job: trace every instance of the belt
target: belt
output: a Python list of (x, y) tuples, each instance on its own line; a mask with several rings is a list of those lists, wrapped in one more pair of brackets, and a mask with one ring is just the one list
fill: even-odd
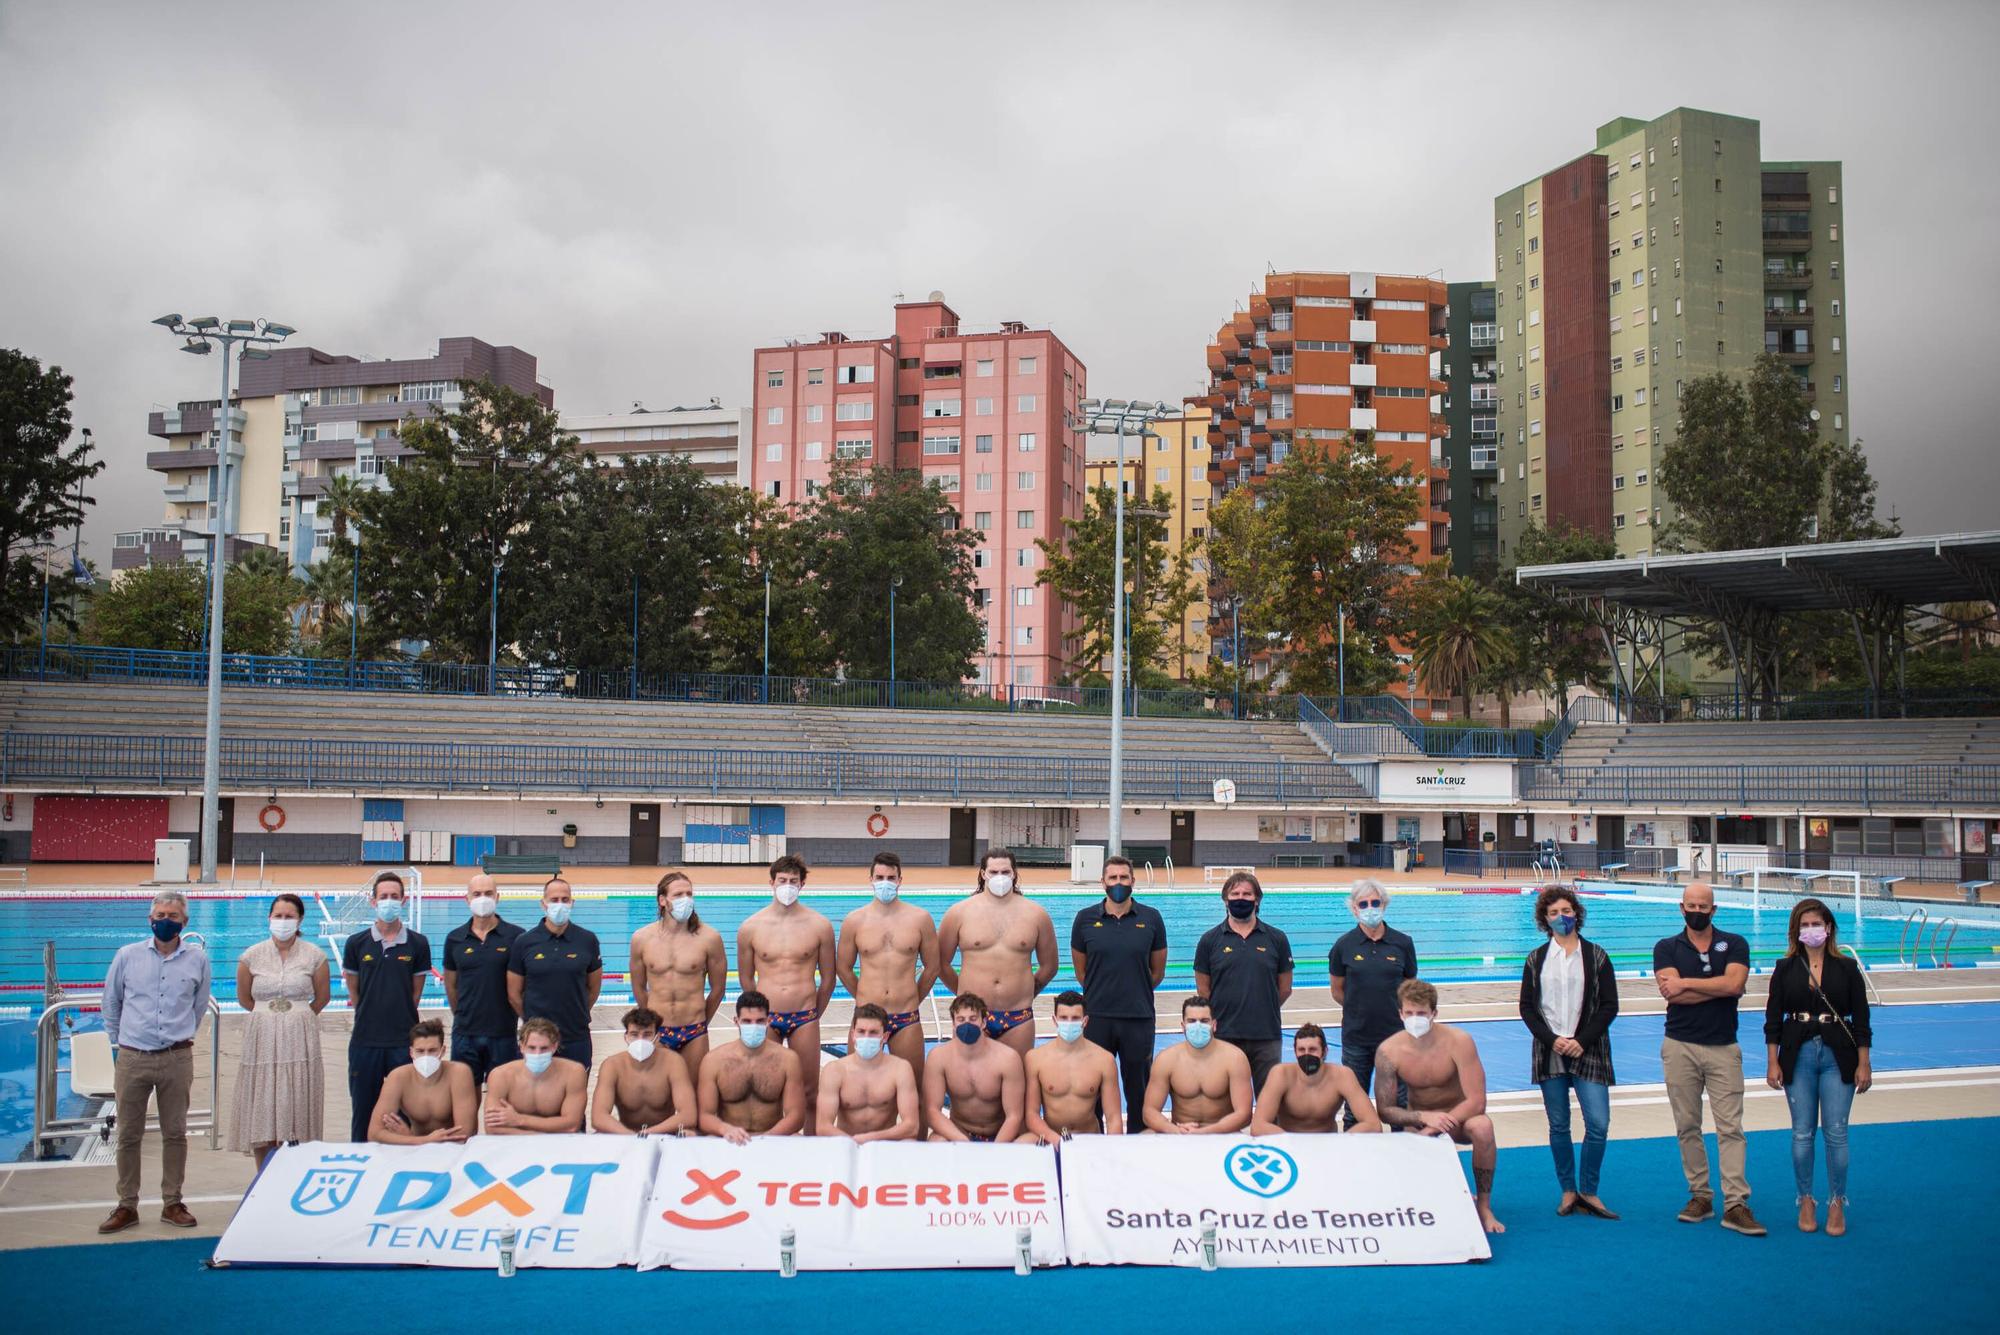
[(1846, 1017), (1831, 1013), (1814, 1014), (1810, 1013), (1799, 1012), (1786, 1014), (1786, 1018), (1803, 1023), (1828, 1023), (1838, 1020), (1845, 1022)]
[(119, 1045), (123, 1050), (150, 1055), (190, 1048), (193, 1046), (193, 1039), (173, 1043), (163, 1048), (157, 1049), (146, 1049), (123, 1044)]

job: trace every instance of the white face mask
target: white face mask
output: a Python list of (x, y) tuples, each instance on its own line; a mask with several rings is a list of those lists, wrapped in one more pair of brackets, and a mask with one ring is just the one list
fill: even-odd
[(899, 883), (893, 880), (885, 879), (879, 879), (873, 882), (873, 892), (877, 901), (886, 904), (894, 901), (898, 897), (899, 889)]
[(413, 1058), (412, 1065), (421, 1079), (428, 1080), (434, 1077), (441, 1068), (443, 1057), (433, 1054), (427, 1054)]
[(776, 902), (782, 906), (788, 907), (796, 903), (800, 896), (801, 887), (791, 883), (780, 883), (775, 885), (773, 891)]
[(1434, 1020), (1428, 1015), (1418, 1014), (1402, 1016), (1403, 1027), (1412, 1037), (1420, 1039), (1430, 1032)]
[(987, 878), (986, 887), (989, 893), (1003, 897), (1012, 891), (1014, 884), (1014, 877), (1007, 873), (994, 873)]
[(691, 894), (670, 900), (668, 906), (668, 912), (673, 921), (680, 923), (685, 923), (691, 918), (695, 910), (694, 898)]
[(657, 1044), (651, 1040), (641, 1038), (629, 1041), (626, 1046), (626, 1050), (634, 1062), (643, 1063), (653, 1055), (657, 1048)]
[(470, 912), (476, 917), (491, 917), (497, 912), (498, 901), (496, 896), (483, 895), (472, 897), (469, 901)]
[(300, 925), (299, 920), (290, 918), (282, 919), (272, 918), (269, 923), (270, 935), (279, 942), (288, 942), (297, 935)]

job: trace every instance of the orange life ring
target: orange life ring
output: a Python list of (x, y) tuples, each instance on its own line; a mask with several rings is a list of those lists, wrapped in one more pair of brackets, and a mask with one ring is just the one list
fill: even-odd
[(268, 803), (260, 810), (258, 818), (261, 826), (267, 832), (276, 832), (284, 826), (287, 818), (284, 809), (275, 803)]
[(883, 813), (876, 811), (869, 816), (866, 823), (867, 830), (872, 837), (880, 838), (886, 834), (889, 828), (889, 820)]

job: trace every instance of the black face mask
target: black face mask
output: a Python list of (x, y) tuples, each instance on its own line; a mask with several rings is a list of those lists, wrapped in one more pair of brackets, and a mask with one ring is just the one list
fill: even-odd
[(1322, 1057), (1311, 1055), (1302, 1055), (1297, 1058), (1297, 1064), (1302, 1074), (1310, 1078), (1315, 1075), (1321, 1070), (1324, 1063)]
[(1710, 912), (1703, 912), (1684, 910), (1684, 919), (1689, 929), (1698, 932), (1707, 930), (1711, 924), (1714, 915)]
[(1133, 890), (1133, 885), (1122, 883), (1113, 883), (1106, 886), (1106, 893), (1111, 902), (1118, 904), (1123, 904), (1131, 897)]
[(1253, 900), (1241, 899), (1234, 899), (1227, 902), (1226, 907), (1229, 914), (1237, 920), (1247, 920), (1256, 914), (1257, 906)]

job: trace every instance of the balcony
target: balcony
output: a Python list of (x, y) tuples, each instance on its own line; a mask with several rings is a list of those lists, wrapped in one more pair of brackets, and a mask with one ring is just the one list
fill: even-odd
[(139, 568), (155, 564), (177, 564), (183, 559), (183, 542), (178, 531), (141, 530), (116, 534), (111, 566), (114, 571)]
[(1809, 324), (1813, 320), (1814, 312), (1812, 306), (1800, 307), (1767, 307), (1764, 312), (1766, 326), (1778, 325), (1793, 326)]
[(1349, 367), (1349, 384), (1354, 387), (1375, 387), (1378, 383), (1377, 376), (1378, 368), (1372, 364), (1356, 363)]
[(1206, 352), (1207, 364), (1211, 372), (1220, 373), (1227, 364), (1227, 359), (1223, 349), (1218, 345), (1209, 345)]
[(1761, 196), (1762, 209), (1769, 211), (1802, 212), (1811, 209), (1812, 200), (1809, 194), (1787, 193), (1789, 194), (1765, 194)]
[(1780, 269), (1767, 268), (1764, 273), (1763, 282), (1766, 289), (1796, 289), (1811, 286), (1812, 270), (1807, 265)]
[(1473, 396), (1468, 401), (1468, 408), (1474, 413), (1497, 413), (1500, 403), (1498, 396)]
[(1470, 451), (1470, 466), (1475, 471), (1496, 471), (1498, 467), (1497, 446), (1475, 446)]
[(1249, 358), (1251, 365), (1255, 367), (1268, 369), (1271, 362), (1271, 351), (1266, 347), (1254, 346), (1249, 349)]
[(1271, 348), (1280, 351), (1294, 347), (1294, 331), (1290, 329), (1280, 329), (1272, 328), (1268, 333), (1266, 343)]
[(1377, 410), (1371, 407), (1366, 408), (1356, 407), (1349, 410), (1349, 429), (1357, 431), (1373, 431), (1377, 429)]
[[(190, 469), (211, 469), (217, 466), (218, 455), (215, 449), (201, 449), (148, 451), (146, 458), (147, 469), (154, 471), (174, 471)], [(240, 460), (242, 452), (240, 446), (232, 450), (232, 463)]]
[(206, 505), (209, 500), (209, 487), (207, 477), (169, 486), (162, 488), (162, 499), (173, 504)]
[(1475, 323), (1469, 326), (1468, 337), (1469, 346), (1473, 349), (1491, 348), (1496, 345), (1498, 333), (1497, 323)]
[(1349, 321), (1348, 340), (1353, 344), (1374, 343), (1377, 338), (1377, 326), (1374, 320), (1356, 320)]
[(1766, 349), (1773, 352), (1780, 360), (1789, 365), (1798, 366), (1810, 365), (1814, 359), (1814, 352), (1809, 349), (1799, 350), (1781, 349)]
[(1765, 230), (1762, 238), (1764, 251), (1772, 253), (1803, 253), (1811, 249), (1812, 238), (1810, 232), (1776, 231)]

